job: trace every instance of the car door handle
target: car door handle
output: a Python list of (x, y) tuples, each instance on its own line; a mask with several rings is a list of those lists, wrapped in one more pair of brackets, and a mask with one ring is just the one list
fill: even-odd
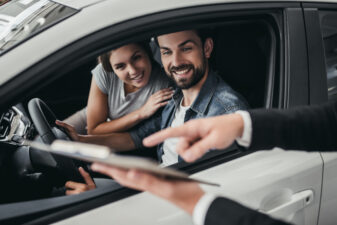
[(313, 200), (314, 195), (312, 190), (306, 190), (294, 194), (290, 197), (289, 201), (287, 201), (273, 208), (263, 212), (271, 216), (279, 218), (286, 218), (309, 205)]

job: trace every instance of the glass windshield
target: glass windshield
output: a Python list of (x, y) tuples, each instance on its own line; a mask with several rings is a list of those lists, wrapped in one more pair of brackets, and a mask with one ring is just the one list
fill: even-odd
[(22, 42), (35, 34), (67, 17), (73, 15), (77, 10), (52, 2), (48, 0), (12, 0), (0, 6), (0, 55), (14, 46)]

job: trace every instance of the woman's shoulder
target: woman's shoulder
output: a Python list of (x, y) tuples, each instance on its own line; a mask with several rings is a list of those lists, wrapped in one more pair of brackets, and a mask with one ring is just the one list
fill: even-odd
[(118, 85), (118, 83), (116, 80), (117, 75), (116, 77), (112, 72), (106, 72), (103, 67), (101, 63), (100, 63), (92, 70), (92, 74), (97, 86), (105, 93), (107, 94), (111, 91), (109, 91), (114, 85)]

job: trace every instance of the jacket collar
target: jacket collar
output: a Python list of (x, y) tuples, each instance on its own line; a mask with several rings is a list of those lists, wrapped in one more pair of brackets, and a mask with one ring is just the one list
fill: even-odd
[[(216, 73), (211, 70), (209, 70), (209, 72), (205, 82), (201, 88), (199, 93), (197, 97), (192, 104), (190, 108), (192, 110), (195, 112), (203, 115), (205, 112), (213, 96), (216, 89), (215, 87), (216, 87), (218, 81)], [(182, 90), (178, 88), (175, 93), (174, 92), (173, 98), (176, 108), (179, 107), (181, 100), (183, 96)]]

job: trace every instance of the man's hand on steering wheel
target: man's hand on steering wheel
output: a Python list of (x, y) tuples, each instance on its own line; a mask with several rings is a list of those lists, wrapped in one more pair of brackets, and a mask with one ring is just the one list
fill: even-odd
[(79, 141), (79, 136), (76, 131), (74, 127), (69, 124), (66, 123), (58, 120), (55, 121), (56, 125), (57, 125), (65, 129), (66, 133), (68, 134), (73, 141)]
[[(41, 99), (36, 98), (29, 100), (28, 107), (29, 113), (33, 122), (35, 127), (38, 134), (38, 140), (39, 140), (46, 144), (52, 144), (53, 141), (57, 139), (68, 140), (72, 139), (73, 140), (78, 141), (80, 137), (78, 135), (75, 131), (72, 126), (61, 122), (55, 123), (57, 119), (55, 114), (52, 111)], [(58, 179), (53, 179), (56, 186), (62, 185), (68, 180), (84, 183), (83, 177), (78, 170), (78, 168), (83, 162), (66, 157), (50, 153), (37, 150), (33, 148), (29, 150), (30, 152), (31, 161), (34, 163), (34, 167), (45, 174), (49, 174)]]

